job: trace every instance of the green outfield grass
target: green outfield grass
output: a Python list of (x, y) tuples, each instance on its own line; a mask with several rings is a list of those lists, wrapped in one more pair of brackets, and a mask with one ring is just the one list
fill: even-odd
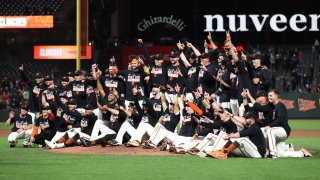
[(195, 180), (202, 179), (288, 179), (319, 179), (320, 138), (291, 138), (286, 142), (293, 142), (296, 147), (304, 147), (313, 150), (314, 157), (310, 158), (289, 158), (267, 159), (229, 158), (226, 160), (220, 160), (208, 158), (202, 158), (195, 156), (184, 155), (176, 156), (140, 156), (118, 155), (79, 155), (57, 154), (48, 153), (46, 149), (33, 148), (25, 149), (21, 147), (21, 143), (17, 148), (9, 149), (6, 141), (6, 137), (0, 137), (0, 180), (13, 179), (112, 179), (183, 179), (191, 179)]
[[(289, 123), (292, 129), (295, 130), (320, 130), (320, 120), (289, 120)], [(3, 129), (9, 129), (12, 127), (7, 127), (6, 128), (5, 123), (1, 122), (0, 125), (0, 130)]]

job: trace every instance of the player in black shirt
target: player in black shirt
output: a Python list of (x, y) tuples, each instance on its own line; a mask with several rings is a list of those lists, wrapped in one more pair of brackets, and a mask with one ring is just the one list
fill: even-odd
[(10, 111), (8, 120), (6, 122), (6, 126), (13, 124), (13, 126), (11, 130), (11, 132), (8, 137), (8, 141), (10, 144), (10, 148), (15, 147), (17, 143), (17, 139), (21, 139), (24, 138), (23, 147), (28, 147), (32, 145), (29, 142), (32, 131), (32, 119), (31, 115), (28, 114), (28, 110), (29, 110), (27, 106), (22, 106), (20, 109), (20, 113), (17, 115), (16, 116), (12, 110), (11, 113)]
[[(30, 142), (42, 145), (42, 147), (45, 147), (45, 140), (51, 140), (55, 134), (54, 122), (55, 118), (53, 114), (49, 113), (50, 107), (48, 106), (43, 106), (42, 108), (42, 112), (41, 116), (36, 119), (35, 122), (33, 129), (33, 131), (31, 135)], [(40, 132), (38, 133), (39, 128), (40, 128)]]

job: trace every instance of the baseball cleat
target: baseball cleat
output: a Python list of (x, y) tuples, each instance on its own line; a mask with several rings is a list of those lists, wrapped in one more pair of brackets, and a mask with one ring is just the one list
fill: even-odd
[(46, 140), (45, 139), (45, 143), (47, 147), (47, 148), (52, 149), (56, 148), (55, 147), (54, 143), (50, 141)]
[(121, 145), (118, 141), (117, 142), (114, 138), (111, 143), (111, 146), (121, 146)]
[(80, 140), (82, 144), (84, 147), (88, 147), (91, 146), (91, 142), (83, 138), (80, 138)]
[(196, 148), (193, 148), (187, 151), (189, 154), (195, 155), (199, 153), (200, 151), (200, 150)]
[(313, 156), (310, 152), (303, 148), (301, 148), (302, 153), (303, 151), (304, 157), (312, 157)]

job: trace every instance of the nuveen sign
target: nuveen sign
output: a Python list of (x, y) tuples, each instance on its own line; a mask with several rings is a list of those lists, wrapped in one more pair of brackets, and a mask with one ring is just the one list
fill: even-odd
[[(248, 18), (254, 26), (256, 31), (262, 31), (262, 30), (266, 23), (268, 23), (273, 31), (277, 32), (281, 32), (285, 31), (289, 28), (294, 31), (299, 32), (306, 31), (319, 31), (318, 23), (320, 16), (319, 14), (311, 14), (307, 15), (299, 14), (295, 14), (288, 18), (282, 14), (277, 14), (271, 15), (267, 14), (257, 15), (259, 14), (245, 15), (226, 15), (226, 19), (223, 15), (217, 14), (213, 15), (204, 15), (206, 28), (203, 30), (206, 32), (214, 31), (219, 32), (223, 32), (229, 30), (235, 32), (239, 31), (242, 32), (249, 31), (253, 31), (253, 29), (247, 29)], [(229, 26), (226, 30), (224, 24), (227, 17), (229, 24)], [(310, 24), (309, 28), (306, 24)], [(214, 27), (213, 22), (216, 22)]]

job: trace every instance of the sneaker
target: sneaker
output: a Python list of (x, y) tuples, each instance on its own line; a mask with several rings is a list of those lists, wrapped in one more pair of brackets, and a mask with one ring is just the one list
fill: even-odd
[(313, 156), (310, 152), (303, 148), (301, 148), (302, 153), (303, 151), (304, 157), (312, 157)]
[(140, 143), (138, 141), (134, 140), (132, 141), (127, 142), (126, 148), (127, 147), (139, 147)]
[(144, 144), (143, 148), (144, 147), (146, 149), (154, 149), (158, 147), (153, 143), (150, 141), (145, 141)]
[(224, 160), (227, 159), (228, 156), (227, 153), (222, 153), (224, 152), (217, 150), (219, 151), (215, 151), (207, 154), (210, 158), (211, 157)]
[(121, 146), (121, 145), (118, 141), (117, 142), (114, 138), (111, 143), (111, 146)]
[(28, 144), (23, 144), (23, 148), (29, 148), (31, 146)]
[(269, 158), (274, 159), (278, 158), (277, 155), (275, 155), (271, 153), (270, 153), (268, 154), (267, 154), (266, 158)]
[(46, 140), (45, 139), (45, 143), (47, 147), (47, 148), (52, 149), (56, 148), (55, 147), (55, 144), (53, 142)]
[(198, 156), (202, 158), (208, 157), (207, 156), (207, 154), (203, 152), (201, 152), (197, 153)]
[(86, 147), (92, 146), (91, 145), (91, 141), (89, 141), (83, 138), (80, 138), (80, 140), (83, 146)]
[(195, 155), (199, 153), (200, 151), (200, 150), (196, 148), (193, 148), (187, 151), (189, 154)]
[(160, 151), (166, 151), (167, 149), (169, 140), (166, 138), (165, 137), (160, 147)]

